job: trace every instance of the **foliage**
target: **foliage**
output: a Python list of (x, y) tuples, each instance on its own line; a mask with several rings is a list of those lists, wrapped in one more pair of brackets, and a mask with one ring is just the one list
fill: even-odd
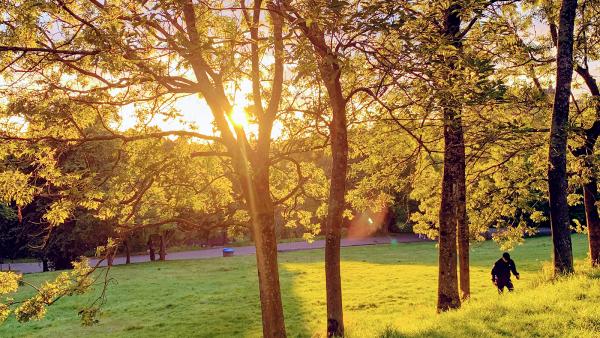
[[(20, 322), (26, 322), (32, 320), (40, 320), (45, 316), (48, 306), (52, 304), (62, 297), (68, 295), (82, 294), (93, 285), (93, 279), (91, 275), (93, 270), (89, 265), (87, 259), (83, 259), (78, 262), (73, 262), (73, 270), (61, 273), (52, 281), (44, 281), (38, 288), (28, 283), (27, 284), (35, 289), (35, 295), (16, 301), (12, 298), (5, 298), (0, 304), (0, 319), (4, 322), (13, 311), (16, 319)], [(20, 274), (10, 272), (0, 272), (0, 296), (17, 292), (22, 282), (23, 276)], [(85, 320), (90, 320), (86, 316)]]

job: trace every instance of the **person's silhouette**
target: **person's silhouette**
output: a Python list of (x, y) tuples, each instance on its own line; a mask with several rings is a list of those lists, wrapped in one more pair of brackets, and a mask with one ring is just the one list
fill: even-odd
[(509, 253), (505, 252), (499, 260), (495, 262), (491, 272), (492, 277), (492, 281), (497, 287), (499, 293), (503, 293), (504, 286), (505, 288), (506, 286), (509, 292), (514, 290), (514, 287), (510, 278), (512, 273), (519, 280), (520, 276), (516, 269), (516, 266), (514, 262), (510, 257)]

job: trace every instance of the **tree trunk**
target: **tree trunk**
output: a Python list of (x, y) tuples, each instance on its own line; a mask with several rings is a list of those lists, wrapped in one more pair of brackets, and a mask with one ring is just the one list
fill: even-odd
[(574, 272), (573, 266), (572, 247), (569, 227), (570, 223), (568, 206), (567, 202), (568, 186), (566, 166), (567, 134), (573, 65), (573, 39), (574, 23), (576, 12), (577, 0), (563, 0), (560, 12), (557, 51), (557, 66), (556, 89), (554, 100), (550, 137), (548, 174), (550, 209), (550, 213), (554, 251), (553, 257), (555, 274), (562, 274)]
[(166, 260), (166, 248), (165, 239), (163, 234), (160, 234), (159, 237), (159, 245), (160, 243), (159, 252), (159, 260), (164, 261)]
[[(457, 221), (458, 222), (457, 229), (458, 258), (459, 260), (459, 281), (461, 301), (470, 298), (470, 276), (469, 253), (469, 242), (470, 238), (469, 227), (467, 218), (466, 203), (466, 187), (464, 142), (459, 148), (462, 150), (461, 170), (462, 174), (459, 180), (459, 197), (457, 209), (458, 214)], [(461, 129), (461, 137), (462, 135), (462, 127)]]
[(148, 248), (149, 252), (150, 259), (151, 261), (155, 261), (155, 253), (153, 243), (152, 236), (150, 236), (147, 243)]
[[(252, 221), (252, 229), (255, 244), (263, 327), (263, 337), (286, 337), (278, 271), (274, 208), (269, 185), (269, 176), (271, 133), (280, 102), (284, 72), (283, 63), (283, 51), (282, 20), (276, 11), (268, 11), (271, 16), (273, 28), (273, 41), (275, 61), (270, 101), (267, 110), (262, 113), (260, 86), (256, 86), (261, 80), (255, 71), (252, 78), (254, 95), (257, 100), (254, 107), (258, 112), (259, 130), (256, 151), (252, 151), (243, 127), (234, 125), (232, 130), (227, 118), (232, 110), (220, 77), (216, 77), (200, 53), (192, 53), (189, 59), (201, 92), (211, 110), (222, 139), (230, 154)], [(196, 25), (194, 3), (190, 0), (180, 0), (183, 10), (184, 18), (190, 43), (200, 52), (203, 48)], [(259, 27), (261, 9), (259, 0), (254, 6), (255, 21)], [(256, 48), (259, 39), (252, 39), (251, 48)], [(254, 58), (253, 67), (259, 67)], [(270, 2), (267, 6), (272, 7), (274, 3)]]
[(258, 272), (263, 328), (263, 337), (286, 337), (279, 279), (277, 256), (277, 246), (275, 229), (274, 208), (270, 196), (268, 173), (268, 165), (258, 168), (254, 183), (248, 191), (250, 210), (252, 219)]
[(319, 69), (328, 94), (333, 116), (329, 127), (330, 131), (332, 158), (332, 165), (330, 179), (330, 187), (328, 205), (328, 214), (325, 229), (326, 238), (325, 249), (325, 267), (327, 310), (327, 337), (344, 337), (343, 310), (340, 257), (341, 235), (345, 205), (346, 186), (348, 163), (348, 148), (345, 101), (342, 91), (340, 80), (340, 69), (335, 56), (330, 55), (330, 57), (319, 59)]
[(43, 272), (48, 272), (49, 270), (48, 261), (47, 259), (43, 259), (42, 262)]
[[(457, 257), (457, 245), (461, 252), (461, 271), (466, 270), (461, 276), (461, 288), (464, 297), (468, 297), (469, 290), (468, 257), (468, 229), (466, 223), (466, 198), (464, 138), (460, 113), (460, 104), (453, 98), (451, 93), (444, 93), (445, 98), (442, 99), (444, 126), (444, 167), (443, 172), (441, 201), (439, 217), (439, 263), (438, 296), (437, 308), (438, 312), (460, 307), (460, 298), (458, 288)], [(455, 48), (461, 48), (461, 42), (458, 36), (460, 28), (460, 4), (454, 2), (447, 9), (444, 16), (444, 23), (443, 34)], [(456, 56), (450, 56), (445, 61), (450, 73), (449, 78), (453, 77), (452, 73), (456, 67)]]
[(112, 267), (115, 254), (116, 254), (116, 247), (110, 246), (109, 247), (108, 245), (106, 254), (107, 266)]
[(588, 229), (588, 233), (590, 257), (592, 266), (600, 266), (600, 218), (596, 204), (597, 190), (597, 179), (593, 176), (583, 185), (585, 210), (586, 218), (586, 224)]
[(130, 250), (129, 243), (128, 239), (125, 239), (124, 244), (125, 251), (126, 257), (126, 264), (130, 264), (131, 260)]
[(441, 203), (439, 217), (439, 268), (438, 291), (438, 301), (437, 308), (438, 312), (460, 307), (460, 301), (458, 289), (457, 258), (457, 238), (459, 209), (460, 169), (465, 167), (460, 165), (461, 160), (459, 143), (460, 145), (459, 136), (462, 134), (457, 132), (458, 126), (454, 112), (450, 109), (444, 109), (444, 118), (445, 122), (444, 131), (445, 148), (444, 151), (444, 167), (443, 171)]
[(585, 172), (590, 173), (590, 177), (588, 178), (588, 182), (583, 185), (584, 195), (584, 202), (586, 217), (586, 223), (588, 230), (589, 249), (590, 261), (593, 266), (600, 266), (600, 218), (596, 204), (597, 190), (597, 179), (595, 175), (595, 169), (592, 159), (595, 145), (600, 134), (600, 90), (595, 80), (589, 71), (589, 68), (584, 68), (579, 65), (576, 69), (577, 73), (583, 78), (591, 94), (595, 100), (596, 119), (591, 127), (585, 131), (585, 142), (583, 146), (573, 151), (573, 154), (578, 157), (584, 156), (583, 163)]

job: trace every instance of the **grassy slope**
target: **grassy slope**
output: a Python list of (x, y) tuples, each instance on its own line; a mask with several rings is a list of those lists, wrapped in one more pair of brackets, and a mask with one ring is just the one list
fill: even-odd
[[(512, 253), (523, 278), (515, 283), (517, 292), (499, 298), (490, 281), (489, 270), (500, 252), (493, 243), (487, 242), (476, 246), (471, 253), (473, 300), (462, 310), (439, 316), (435, 315), (436, 288), (437, 284), (436, 249), (432, 243), (421, 243), (344, 248), (342, 254), (345, 319), (348, 334), (353, 337), (366, 337), (384, 334), (391, 336), (451, 336), (474, 335), (497, 336), (514, 334), (525, 336), (600, 336), (600, 276), (578, 276), (567, 280), (535, 287), (533, 281), (538, 278), (542, 262), (549, 259), (551, 247), (549, 237), (528, 240)], [(51, 307), (45, 320), (18, 325), (13, 318), (0, 327), (0, 337), (22, 336), (71, 337), (120, 337), (259, 336), (261, 332), (260, 314), (254, 256), (189, 261), (156, 262), (114, 267), (111, 275), (115, 281), (111, 286), (100, 324), (90, 328), (81, 327), (76, 313), (79, 307), (90, 299), (90, 295), (66, 299)], [(288, 336), (310, 336), (324, 331), (325, 302), (322, 250), (280, 253), (280, 270)], [(575, 258), (584, 259), (587, 246), (584, 236), (574, 236)], [(53, 273), (27, 275), (28, 280), (38, 281), (52, 277)], [(557, 321), (564, 316), (565, 324)]]

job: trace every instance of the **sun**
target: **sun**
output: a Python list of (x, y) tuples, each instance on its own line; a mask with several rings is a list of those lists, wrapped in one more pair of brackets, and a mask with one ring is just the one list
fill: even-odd
[(232, 112), (229, 116), (231, 123), (237, 127), (242, 127), (242, 128), (247, 130), (249, 126), (247, 114), (242, 106), (236, 103), (233, 107)]

